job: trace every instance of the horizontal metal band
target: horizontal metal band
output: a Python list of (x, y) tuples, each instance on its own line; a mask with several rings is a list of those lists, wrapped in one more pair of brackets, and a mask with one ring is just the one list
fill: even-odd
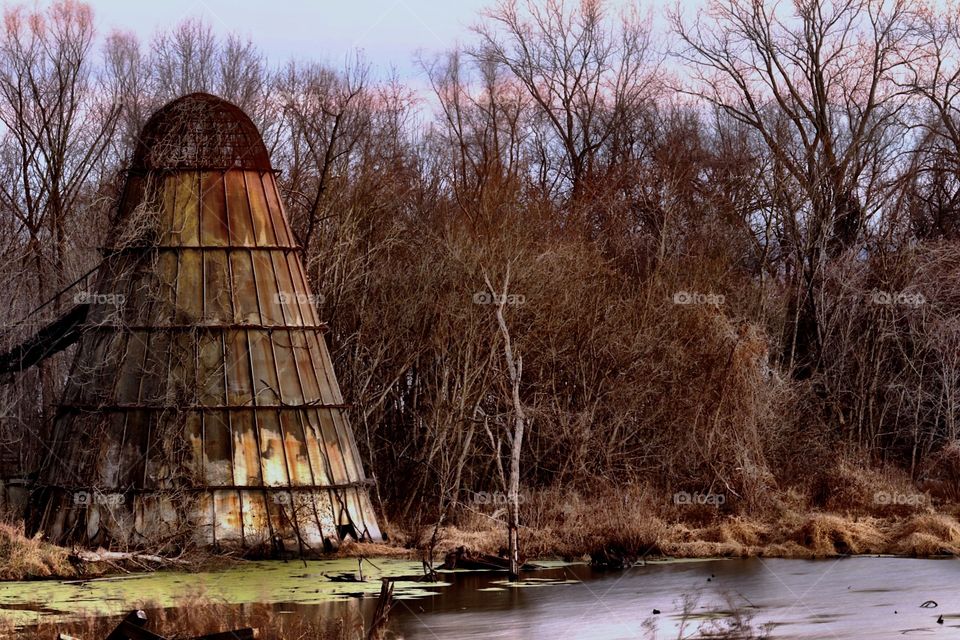
[(101, 331), (114, 332), (119, 330), (153, 332), (170, 331), (186, 331), (202, 330), (206, 331), (219, 330), (256, 330), (269, 331), (298, 330), (324, 332), (330, 331), (328, 323), (294, 325), (281, 325), (273, 324), (269, 325), (257, 324), (235, 323), (205, 324), (167, 324), (145, 325), (97, 323), (95, 324), (88, 324), (83, 327), (83, 331)]
[(119, 248), (99, 248), (100, 253), (106, 257), (122, 254), (143, 253), (154, 251), (167, 251), (171, 252), (198, 251), (202, 252), (211, 251), (221, 251), (232, 252), (241, 251), (245, 252), (258, 251), (276, 251), (286, 253), (301, 251), (298, 245), (214, 245), (204, 244), (164, 245), (152, 244), (150, 245), (129, 245)]
[(302, 404), (250, 405), (155, 405), (134, 404), (112, 405), (97, 405), (59, 404), (58, 408), (66, 411), (91, 413), (137, 411), (188, 411), (195, 412), (230, 411), (271, 411), (282, 410), (295, 411), (313, 409), (349, 409), (355, 407), (353, 403), (328, 404), (320, 403), (300, 403)]
[(179, 173), (198, 172), (214, 172), (224, 174), (229, 171), (240, 171), (256, 173), (261, 175), (271, 174), (276, 176), (281, 175), (283, 171), (279, 169), (236, 167), (225, 168), (221, 167), (201, 167), (161, 167), (145, 169), (128, 169), (124, 172), (129, 175), (141, 177), (151, 174), (159, 174), (166, 175)]
[(35, 489), (50, 489), (68, 492), (86, 491), (91, 492), (124, 494), (128, 493), (141, 494), (155, 493), (160, 494), (172, 494), (184, 492), (197, 493), (219, 491), (289, 492), (297, 492), (339, 490), (355, 488), (368, 488), (377, 484), (374, 478), (365, 478), (357, 481), (346, 483), (322, 485), (211, 485), (163, 489), (159, 488), (143, 488), (133, 487), (129, 488), (113, 487), (46, 485), (38, 483), (31, 486)]

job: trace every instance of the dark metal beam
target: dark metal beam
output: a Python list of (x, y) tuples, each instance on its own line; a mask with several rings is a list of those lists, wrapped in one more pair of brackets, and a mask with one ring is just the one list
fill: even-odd
[(80, 304), (75, 306), (64, 315), (48, 324), (27, 340), (7, 352), (0, 355), (0, 374), (20, 372), (36, 364), (75, 343), (81, 336), (81, 326), (86, 319), (90, 304)]

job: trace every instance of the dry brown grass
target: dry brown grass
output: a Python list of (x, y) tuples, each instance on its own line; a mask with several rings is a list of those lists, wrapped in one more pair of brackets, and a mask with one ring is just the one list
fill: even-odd
[(838, 515), (817, 513), (808, 517), (784, 542), (794, 542), (811, 553), (815, 557), (826, 557), (847, 554), (883, 553), (888, 541), (873, 522), (843, 517)]
[(893, 537), (895, 539), (893, 553), (916, 556), (947, 555), (951, 554), (960, 555), (960, 523), (953, 517), (943, 514), (922, 514), (897, 524)]
[[(875, 486), (886, 492), (920, 495), (900, 478), (881, 474), (867, 479), (847, 470), (837, 474), (845, 479), (844, 486), (860, 488), (846, 493), (849, 506), (833, 511), (815, 507), (808, 495), (792, 490), (777, 497), (775, 507), (749, 514), (727, 513), (720, 508), (702, 505), (679, 508), (670, 499), (642, 486), (625, 486), (589, 494), (561, 493), (554, 490), (526, 495), (521, 541), (527, 558), (559, 557), (578, 560), (604, 549), (632, 558), (662, 555), (677, 557), (757, 556), (809, 558), (856, 554), (894, 554), (920, 557), (960, 553), (960, 525), (956, 508), (944, 504), (935, 512), (929, 503), (917, 505), (887, 505), (874, 503)], [(503, 515), (492, 508), (483, 513), (474, 509), (443, 530), (438, 548), (444, 551), (459, 546), (486, 553), (498, 553), (505, 542)], [(870, 500), (858, 497), (865, 491)]]
[(28, 538), (23, 534), (23, 529), (0, 522), (0, 580), (21, 580), (50, 577), (72, 577), (77, 575), (77, 569), (68, 561), (68, 551), (64, 548), (49, 544), (37, 538)]

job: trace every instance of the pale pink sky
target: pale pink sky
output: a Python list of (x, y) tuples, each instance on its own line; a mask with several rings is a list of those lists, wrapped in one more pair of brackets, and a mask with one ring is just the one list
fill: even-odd
[(362, 49), (369, 62), (382, 69), (394, 67), (404, 78), (416, 73), (415, 56), (418, 49), (429, 55), (449, 49), (457, 42), (470, 40), (469, 26), (475, 22), (481, 9), (489, 4), (489, 0), (323, 0), (319, 1), (287, 0), (87, 0), (93, 7), (99, 31), (105, 33), (114, 28), (133, 31), (147, 42), (158, 28), (173, 25), (187, 17), (199, 16), (205, 19), (221, 34), (233, 31), (251, 38), (275, 64), (291, 57), (339, 63), (357, 49)]

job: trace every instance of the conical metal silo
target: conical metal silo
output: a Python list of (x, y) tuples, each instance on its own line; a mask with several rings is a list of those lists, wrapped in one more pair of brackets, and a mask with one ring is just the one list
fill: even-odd
[(191, 94), (164, 106), (145, 126), (129, 173), (110, 248), (99, 271), (96, 287), (82, 300), (91, 306), (53, 430), (54, 436), (32, 500), (31, 524), (54, 541), (69, 544), (142, 547), (199, 544), (264, 550), (281, 543), (314, 549), (335, 544), (348, 534), (358, 538), (382, 539), (368, 495), (368, 486), (299, 253), (282, 206), (267, 151), (255, 126), (239, 108), (209, 94)]

